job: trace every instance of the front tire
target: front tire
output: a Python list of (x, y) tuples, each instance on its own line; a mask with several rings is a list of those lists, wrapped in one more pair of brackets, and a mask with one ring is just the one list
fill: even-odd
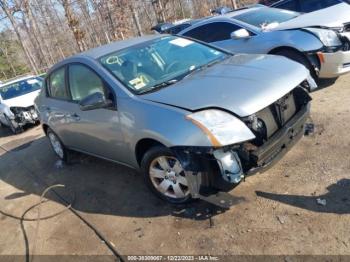
[(67, 162), (68, 151), (67, 150), (57, 135), (49, 128), (47, 130), (47, 136), (50, 142), (52, 148), (56, 155), (63, 161)]
[(6, 115), (5, 116), (7, 123), (8, 126), (11, 130), (13, 134), (17, 134), (22, 132), (23, 130), (23, 128), (16, 123), (16, 122), (12, 120)]
[(180, 161), (175, 157), (171, 150), (165, 147), (157, 146), (146, 152), (141, 162), (141, 167), (146, 183), (153, 193), (160, 198), (172, 204), (182, 204), (190, 201), (191, 197), (187, 179), (186, 180), (185, 172), (181, 165)]

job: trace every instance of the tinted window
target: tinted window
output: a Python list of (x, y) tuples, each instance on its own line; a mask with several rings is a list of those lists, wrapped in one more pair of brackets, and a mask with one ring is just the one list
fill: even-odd
[(272, 8), (268, 8), (264, 7), (264, 8), (253, 9), (251, 10), (234, 17), (235, 19), (240, 20), (246, 23), (262, 28), (272, 23), (281, 23), (292, 19), (300, 15), (300, 13), (292, 12), (293, 11), (281, 10)]
[(232, 32), (242, 28), (240, 28), (240, 27), (230, 23), (220, 22), (214, 22), (216, 23), (212, 23), (197, 27), (184, 34), (186, 36), (203, 41), (208, 43), (213, 42), (226, 40), (230, 39), (230, 36)]
[(300, 0), (301, 7), (301, 11), (304, 12), (310, 12), (318, 10), (325, 8), (341, 3), (343, 1), (335, 0), (321, 0), (323, 1), (317, 0), (302, 0), (301, 2)]
[(0, 94), (3, 100), (5, 100), (24, 95), (35, 91), (41, 89), (42, 85), (42, 79), (37, 77), (35, 78), (26, 79), (21, 81), (20, 81), (7, 85), (1, 86), (0, 90)]
[(286, 1), (279, 3), (278, 2), (275, 6), (274, 4), (273, 7), (294, 11), (298, 11), (297, 5), (297, 1), (295, 0), (288, 0), (290, 1)]
[(73, 101), (80, 101), (90, 95), (97, 92), (104, 94), (105, 92), (103, 81), (93, 71), (82, 65), (69, 65), (69, 85)]
[(52, 73), (51, 74), (49, 78), (49, 96), (54, 98), (67, 99), (69, 98), (66, 87), (65, 80), (65, 69), (64, 67), (57, 70)]

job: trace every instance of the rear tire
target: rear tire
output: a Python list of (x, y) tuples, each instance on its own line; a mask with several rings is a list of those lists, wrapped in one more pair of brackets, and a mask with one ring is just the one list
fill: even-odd
[(281, 50), (274, 53), (272, 54), (283, 56), (301, 64), (305, 66), (309, 71), (311, 75), (317, 83), (319, 79), (317, 75), (315, 70), (310, 62), (303, 54), (299, 53), (296, 51), (285, 49), (286, 50)]
[(52, 148), (55, 153), (62, 161), (67, 162), (68, 158), (68, 151), (57, 135), (49, 128), (47, 128), (47, 132), (46, 133)]
[(141, 168), (146, 184), (156, 196), (172, 204), (183, 204), (191, 201), (191, 197), (184, 170), (183, 170), (179, 161), (174, 155), (170, 149), (160, 146), (156, 146), (148, 150), (143, 157), (141, 164)]

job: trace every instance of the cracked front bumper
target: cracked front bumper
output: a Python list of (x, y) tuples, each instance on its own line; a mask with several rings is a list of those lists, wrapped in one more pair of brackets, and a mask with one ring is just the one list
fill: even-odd
[(319, 53), (319, 57), (323, 57), (321, 60), (323, 59), (323, 63), (321, 65), (319, 76), (321, 78), (334, 78), (339, 76), (350, 72), (350, 51), (336, 51), (338, 52), (330, 53), (322, 53), (324, 52)]
[(310, 114), (310, 104), (300, 111), (280, 130), (270, 139), (267, 143), (255, 150), (250, 153), (251, 158), (255, 163), (255, 167), (249, 169), (246, 173), (247, 176), (251, 175), (265, 171), (271, 167), (281, 159), (304, 135), (304, 130), (305, 124)]
[(16, 122), (19, 126), (23, 126), (27, 124), (34, 124), (39, 121), (39, 119), (38, 114), (34, 111), (21, 111), (23, 112), (16, 113), (14, 116), (11, 120)]

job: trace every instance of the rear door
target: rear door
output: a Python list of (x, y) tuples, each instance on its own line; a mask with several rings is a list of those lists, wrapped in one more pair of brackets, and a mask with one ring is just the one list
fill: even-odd
[(70, 112), (71, 108), (70, 97), (66, 82), (67, 66), (62, 66), (51, 73), (46, 79), (46, 89), (47, 97), (40, 106), (39, 111), (45, 113), (47, 120), (48, 124), (53, 131), (59, 136), (65, 146), (70, 146), (69, 141), (69, 134), (68, 130), (69, 126), (69, 121), (68, 123), (66, 117)]

